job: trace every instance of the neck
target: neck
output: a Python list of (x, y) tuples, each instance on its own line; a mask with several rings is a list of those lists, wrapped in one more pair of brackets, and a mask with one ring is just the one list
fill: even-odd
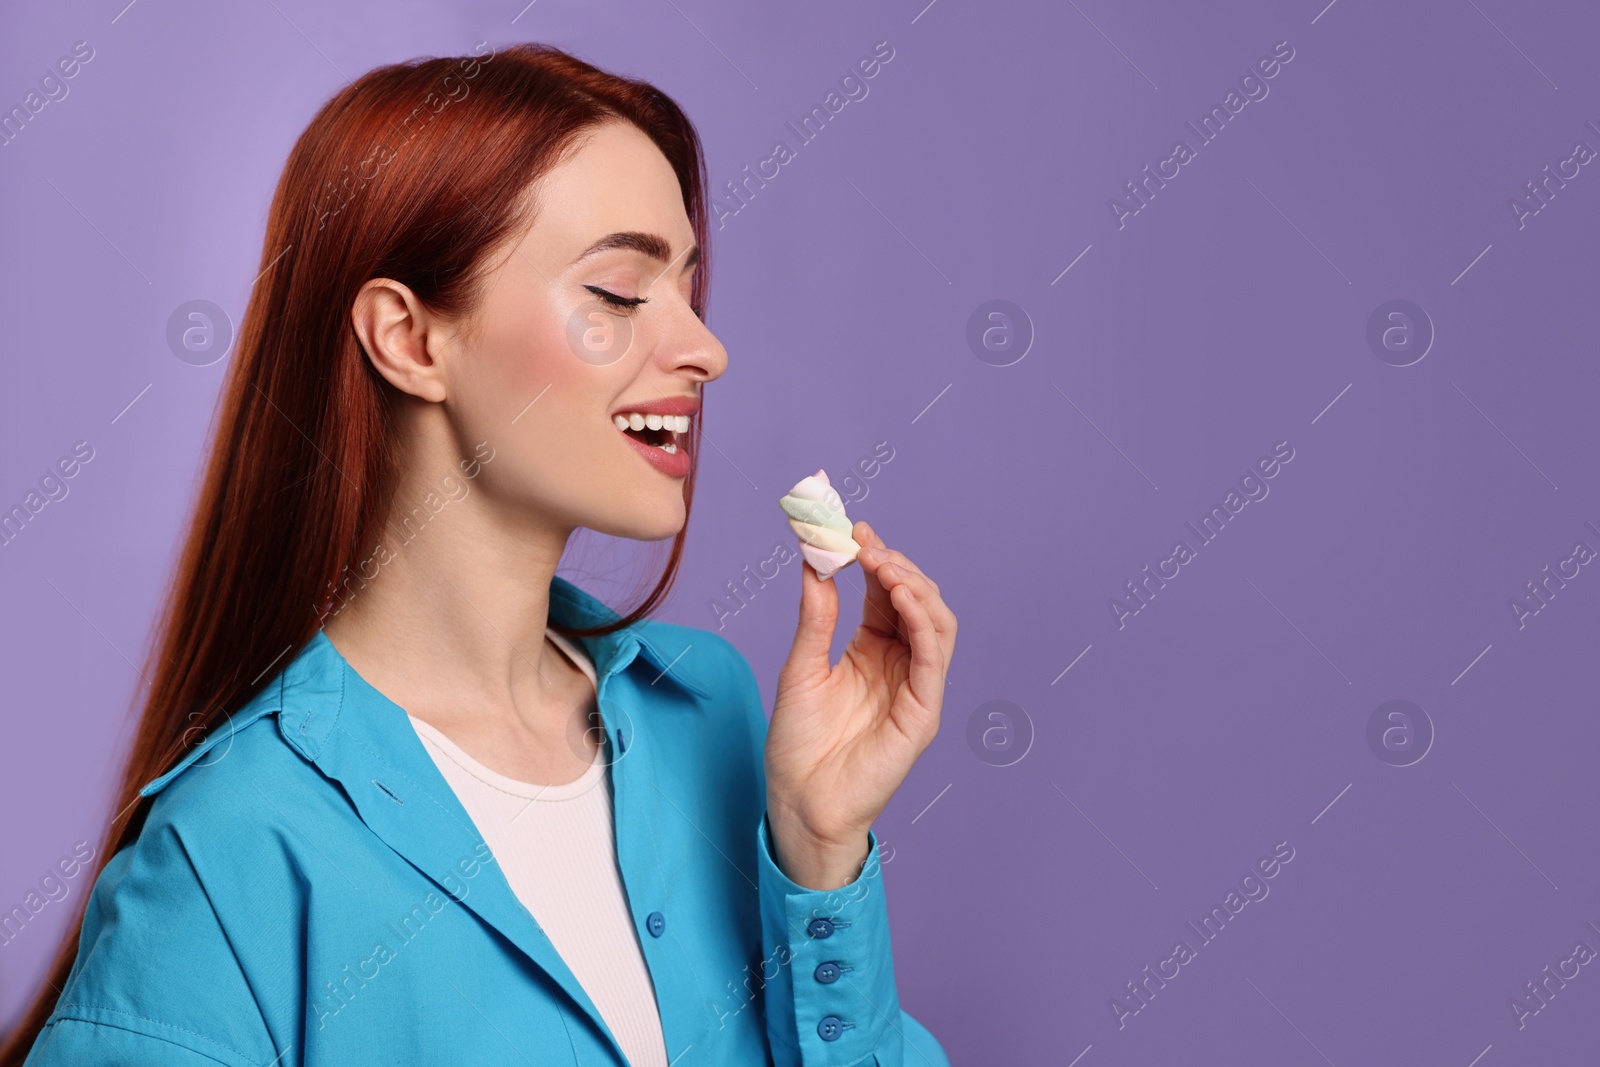
[(438, 478), (415, 468), (396, 490), (390, 515), (362, 573), (375, 575), (324, 625), (328, 637), (359, 673), (403, 706), (427, 707), (470, 702), (481, 708), (538, 708), (566, 675), (564, 655), (546, 640), (550, 585), (572, 528), (532, 517), (509, 517), (494, 507), (485, 486), (463, 478), (452, 462), (427, 466)]

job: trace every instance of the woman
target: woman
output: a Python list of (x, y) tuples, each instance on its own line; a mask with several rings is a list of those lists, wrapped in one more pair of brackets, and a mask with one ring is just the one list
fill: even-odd
[[(934, 735), (957, 625), (936, 584), (859, 522), (865, 617), (841, 662), (828, 665), (839, 595), (803, 563), (800, 619), (768, 724), (748, 661), (718, 634), (648, 619), (675, 576), (693, 493), (704, 385), (724, 373), (728, 357), (705, 325), (707, 253), (703, 160), (693, 126), (663, 93), (543, 47), (378, 68), (337, 94), (298, 140), (279, 183), (202, 493), (166, 607), (144, 710), (98, 874), (80, 925), (2, 1061), (55, 1064), (947, 1064), (937, 1041), (898, 1006), (874, 820)], [(623, 617), (554, 572), (577, 528), (645, 541), (674, 540), (669, 568), (640, 608)]]

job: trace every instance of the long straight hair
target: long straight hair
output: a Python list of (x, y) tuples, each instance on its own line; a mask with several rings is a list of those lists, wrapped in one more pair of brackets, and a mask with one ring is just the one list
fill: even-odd
[[(151, 679), (94, 874), (138, 835), (149, 805), (137, 795), (267, 684), (274, 666), (314, 637), (339, 592), (383, 527), (398, 472), (394, 389), (370, 366), (349, 316), (356, 292), (371, 277), (402, 281), (427, 306), (445, 316), (469, 316), (478, 305), (488, 254), (528, 224), (526, 192), (587, 129), (612, 120), (633, 123), (659, 147), (676, 173), (702, 260), (691, 294), (692, 308), (704, 318), (709, 264), (704, 162), (699, 137), (680, 107), (648, 83), (610, 74), (553, 47), (525, 44), (461, 57), (427, 58), (375, 68), (324, 103), (293, 147), (274, 193), (259, 266), (221, 398), (208, 466), (177, 567), (160, 609), (146, 675)], [(20, 1064), (57, 1003), (76, 958), (87, 894), (38, 994), (0, 1052), (2, 1067)], [(675, 537), (666, 570), (642, 604), (605, 626), (553, 629), (570, 637), (612, 633), (650, 614), (670, 590), (682, 556), (686, 525)], [(692, 505), (702, 422), (697, 417), (689, 447), (692, 463), (684, 498)]]

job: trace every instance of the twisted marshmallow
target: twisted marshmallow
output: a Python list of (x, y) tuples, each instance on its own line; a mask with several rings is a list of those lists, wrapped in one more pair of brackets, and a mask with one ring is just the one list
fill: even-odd
[(780, 499), (780, 505), (788, 517), (788, 521), (800, 540), (800, 551), (804, 559), (812, 565), (820, 579), (826, 579), (855, 560), (861, 546), (852, 537), (853, 522), (846, 517), (842, 499), (832, 487), (824, 470), (819, 470), (813, 475), (805, 477)]

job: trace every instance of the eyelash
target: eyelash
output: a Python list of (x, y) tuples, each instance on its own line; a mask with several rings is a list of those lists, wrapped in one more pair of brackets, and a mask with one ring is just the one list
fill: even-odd
[(623, 297), (593, 285), (585, 285), (584, 288), (595, 295), (606, 304), (623, 309), (632, 309), (648, 302), (648, 298), (637, 297), (631, 298)]

